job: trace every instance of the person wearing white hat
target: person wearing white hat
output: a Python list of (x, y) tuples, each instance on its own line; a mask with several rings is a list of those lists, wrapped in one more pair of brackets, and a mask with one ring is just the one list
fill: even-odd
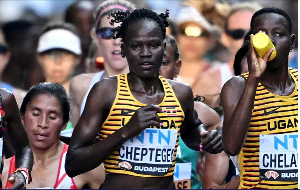
[[(75, 26), (71, 24), (62, 22), (51, 22), (45, 26), (40, 35), (37, 49), (39, 61), (43, 68), (46, 82), (49, 82), (61, 84), (65, 89), (69, 96), (69, 91), (70, 81), (74, 73), (76, 66), (80, 63), (81, 55), (81, 42)], [(68, 122), (67, 128), (61, 132), (61, 141), (68, 142), (64, 137), (70, 137), (73, 130), (71, 122)]]
[(230, 69), (227, 67), (224, 68), (220, 66), (222, 64), (215, 64), (205, 57), (206, 53), (215, 46), (216, 42), (220, 39), (220, 32), (217, 27), (209, 23), (203, 15), (194, 7), (186, 5), (180, 11), (175, 20), (179, 28), (178, 43), (179, 48), (182, 61), (182, 66), (177, 80), (189, 84), (192, 88), (195, 97), (199, 95), (204, 103), (213, 108), (220, 106), (220, 93), (223, 82), (228, 75), (231, 76)]
[(74, 69), (80, 60), (81, 52), (81, 46), (80, 39), (75, 27), (68, 23), (58, 22), (54, 22), (46, 25), (43, 30), (39, 38), (38, 47), (37, 49), (39, 61), (43, 68), (45, 76), (46, 82), (58, 83), (63, 85), (68, 94), (69, 90), (70, 80), (73, 74)]

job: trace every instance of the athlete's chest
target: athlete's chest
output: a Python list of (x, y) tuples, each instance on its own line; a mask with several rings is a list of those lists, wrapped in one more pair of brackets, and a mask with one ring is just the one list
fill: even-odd
[(59, 159), (55, 159), (55, 160), (46, 163), (34, 164), (31, 174), (33, 179), (31, 183), (29, 184), (27, 188), (31, 189), (34, 188), (42, 188), (49, 187), (53, 188), (56, 182), (59, 166)]

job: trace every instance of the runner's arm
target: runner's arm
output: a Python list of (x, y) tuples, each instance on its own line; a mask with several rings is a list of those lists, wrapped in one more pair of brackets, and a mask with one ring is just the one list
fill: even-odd
[(212, 154), (206, 153), (205, 156), (205, 165), (204, 174), (203, 185), (203, 189), (237, 189), (239, 185), (239, 177), (236, 177), (226, 184), (224, 184), (225, 179), (227, 175), (229, 166), (229, 157), (223, 150), (221, 153), (217, 154)]
[(198, 118), (202, 121), (204, 125), (206, 130), (212, 130), (217, 128), (215, 127), (222, 127), (223, 123), (222, 124), (221, 118), (216, 111), (211, 108), (205, 104), (201, 102), (194, 102), (194, 107), (197, 112), (198, 116)]
[(201, 148), (199, 146), (201, 142), (202, 150), (212, 153), (218, 153), (222, 151), (222, 141), (221, 134), (215, 130), (208, 131), (203, 131), (200, 133), (199, 125), (202, 123), (198, 117), (198, 115), (194, 108), (194, 101), (192, 89), (187, 85), (180, 83), (176, 83), (173, 88), (182, 107), (185, 113), (185, 118), (181, 126), (180, 133), (182, 139), (187, 146), (192, 149), (197, 151)]
[[(253, 106), (254, 106), (254, 99), (258, 82), (255, 78), (248, 78), (248, 80), (244, 79), (244, 78), (240, 76), (238, 77), (234, 77), (227, 82), (223, 87), (221, 93), (221, 103), (223, 107), (224, 111), (223, 136), (223, 140), (224, 150), (227, 154), (232, 155), (237, 155), (240, 151), (243, 145), (248, 129), (251, 118)], [(232, 134), (234, 134), (234, 139), (232, 135)]]
[[(4, 135), (7, 135), (8, 139), (14, 150), (16, 159), (15, 162), (16, 168), (27, 168), (30, 172), (32, 168), (33, 162), (33, 156), (29, 143), (28, 137), (26, 132), (21, 122), (21, 119), (19, 111), (14, 95), (6, 91), (2, 90), (1, 89), (1, 93), (3, 101), (3, 107), (7, 124), (7, 133), (4, 133)], [(22, 185), (17, 181), (15, 182), (17, 183), (12, 186), (15, 188), (21, 188), (16, 186)]]

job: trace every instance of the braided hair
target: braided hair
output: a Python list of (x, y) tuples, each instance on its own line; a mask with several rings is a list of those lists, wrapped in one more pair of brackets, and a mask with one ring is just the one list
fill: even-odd
[(160, 28), (164, 39), (166, 34), (166, 29), (169, 25), (167, 19), (169, 16), (169, 10), (165, 10), (167, 11), (158, 15), (157, 13), (149, 9), (141, 8), (143, 9), (136, 9), (132, 12), (128, 11), (128, 10), (124, 12), (120, 11), (114, 12), (109, 15), (111, 19), (110, 24), (113, 25), (116, 23), (122, 23), (120, 26), (115, 28), (116, 33), (114, 37), (114, 39), (121, 38), (122, 42), (126, 41), (125, 40), (126, 33), (128, 29), (128, 26), (134, 22), (143, 19), (147, 19), (152, 20), (158, 24)]

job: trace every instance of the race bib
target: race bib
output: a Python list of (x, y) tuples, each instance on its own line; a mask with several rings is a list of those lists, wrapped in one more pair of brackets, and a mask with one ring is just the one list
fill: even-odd
[(140, 174), (149, 175), (162, 176), (168, 172), (172, 165), (177, 137), (177, 129), (161, 129), (147, 128), (139, 135), (133, 138), (128, 140), (120, 147), (119, 152), (119, 162), (118, 167), (122, 169), (131, 171)]
[(173, 175), (175, 187), (177, 189), (191, 189), (191, 167), (192, 169), (191, 163), (177, 163), (175, 164), (174, 177)]
[(298, 134), (276, 134), (272, 135), (260, 135), (260, 150), (259, 157), (260, 177), (261, 179), (275, 181), (298, 181), (298, 152), (297, 148), (298, 138)]

